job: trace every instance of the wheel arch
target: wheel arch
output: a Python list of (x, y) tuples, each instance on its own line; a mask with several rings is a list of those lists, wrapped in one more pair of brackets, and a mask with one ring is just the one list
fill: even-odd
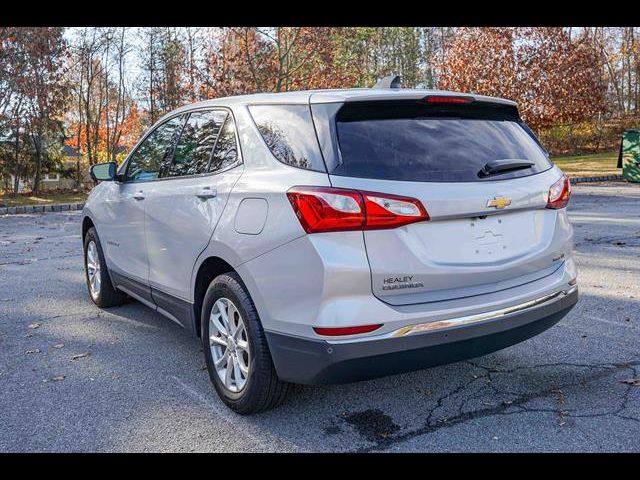
[(210, 284), (217, 276), (225, 273), (234, 272), (239, 275), (232, 265), (222, 258), (218, 256), (209, 256), (203, 260), (199, 266), (195, 276), (193, 287), (193, 312), (194, 330), (197, 336), (201, 337), (201, 330), (200, 319), (204, 297)]
[(90, 216), (86, 215), (85, 215), (82, 222), (82, 233), (81, 237), (84, 243), (84, 240), (87, 233), (90, 228), (95, 228), (95, 225), (93, 221)]

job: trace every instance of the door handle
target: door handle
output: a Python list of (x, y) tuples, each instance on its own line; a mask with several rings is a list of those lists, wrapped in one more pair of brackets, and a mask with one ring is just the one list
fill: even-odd
[(212, 189), (211, 187), (203, 187), (201, 191), (195, 195), (197, 196), (197, 197), (203, 200), (214, 198), (218, 195), (216, 189)]
[(142, 191), (140, 191), (131, 195), (132, 198), (139, 201), (140, 200), (144, 200), (145, 198), (145, 197)]

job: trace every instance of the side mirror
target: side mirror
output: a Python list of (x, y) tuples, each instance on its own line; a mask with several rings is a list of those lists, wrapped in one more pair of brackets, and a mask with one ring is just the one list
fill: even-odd
[(100, 181), (112, 181), (116, 178), (117, 164), (114, 162), (107, 162), (93, 165), (90, 169), (90, 175), (93, 180), (97, 182)]

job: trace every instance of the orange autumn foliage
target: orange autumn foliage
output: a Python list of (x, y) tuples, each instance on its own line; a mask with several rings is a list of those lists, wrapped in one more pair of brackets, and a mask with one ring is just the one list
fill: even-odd
[[(106, 112), (102, 112), (100, 124), (98, 130), (98, 137), (97, 156), (100, 161), (110, 161), (109, 152), (114, 148), (117, 161), (121, 161), (126, 154), (136, 144), (143, 132), (143, 123), (139, 108), (134, 102), (125, 118), (118, 126), (118, 130), (115, 135), (107, 129)], [(87, 134), (83, 127), (76, 122), (71, 122), (68, 126), (68, 136), (64, 143), (76, 149), (83, 154), (87, 151)], [(80, 127), (80, 141), (78, 141), (78, 130)], [(110, 141), (111, 138), (115, 139), (115, 143)]]
[(556, 123), (579, 122), (586, 120), (603, 111), (605, 87), (600, 74), (597, 53), (589, 43), (580, 38), (572, 40), (562, 27), (531, 27), (523, 28), (501, 27), (460, 28), (447, 49), (441, 68), (440, 87), (444, 89), (472, 92), (511, 99), (517, 102), (523, 118), (536, 130), (545, 129)]

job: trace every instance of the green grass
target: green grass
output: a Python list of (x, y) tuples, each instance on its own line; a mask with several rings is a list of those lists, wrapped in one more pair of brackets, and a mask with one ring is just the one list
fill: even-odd
[(596, 176), (605, 175), (612, 175), (621, 174), (621, 169), (616, 168), (618, 156), (618, 151), (616, 151), (602, 153), (582, 155), (557, 157), (552, 157), (552, 161), (566, 173), (570, 177)]
[(76, 203), (85, 202), (88, 192), (58, 191), (52, 191), (50, 192), (43, 192), (36, 196), (30, 193), (20, 193), (15, 196), (9, 193), (4, 193), (0, 192), (0, 207), (7, 207), (27, 205), (48, 205), (70, 203)]

